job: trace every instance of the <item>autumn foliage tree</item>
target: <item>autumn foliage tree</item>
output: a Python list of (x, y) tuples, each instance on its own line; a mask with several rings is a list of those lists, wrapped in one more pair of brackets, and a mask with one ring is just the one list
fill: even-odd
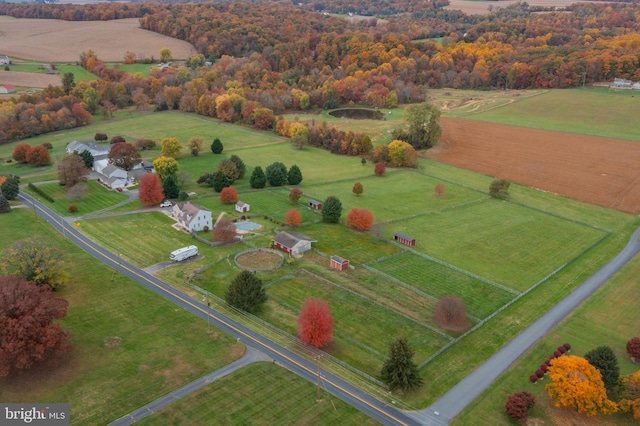
[(286, 213), (285, 218), (285, 223), (288, 225), (293, 226), (297, 226), (301, 224), (302, 219), (301, 215), (297, 209), (291, 209)]
[(232, 241), (236, 237), (237, 233), (237, 229), (235, 225), (232, 221), (228, 220), (220, 220), (214, 225), (212, 233), (214, 241), (219, 242), (225, 242)]
[(395, 390), (410, 391), (419, 388), (423, 382), (416, 365), (413, 361), (414, 350), (409, 344), (406, 338), (400, 338), (391, 343), (388, 357), (384, 362), (381, 372), (381, 378), (384, 383), (388, 385), (390, 390), (395, 391)]
[(374, 220), (373, 215), (369, 210), (362, 208), (354, 208), (347, 214), (346, 221), (348, 226), (361, 231), (366, 231), (370, 229), (372, 225)]
[(15, 146), (12, 154), (12, 158), (16, 161), (22, 163), (26, 163), (27, 161), (26, 156), (31, 147), (29, 144), (24, 143), (20, 143)]
[(619, 402), (619, 406), (622, 411), (629, 412), (633, 414), (634, 419), (640, 419), (640, 371), (636, 371), (634, 374), (622, 376), (620, 382), (619, 396), (621, 397), (621, 401)]
[(628, 341), (626, 345), (626, 350), (629, 355), (635, 360), (640, 360), (640, 338), (638, 337), (634, 337)]
[(157, 174), (153, 173), (147, 173), (141, 177), (139, 188), (139, 198), (141, 203), (147, 205), (157, 205), (165, 198), (161, 180)]
[(68, 335), (54, 320), (64, 318), (67, 313), (68, 301), (55, 297), (55, 293), (45, 286), (39, 286), (17, 277), (1, 276), (0, 281), (0, 336), (0, 377), (5, 377), (17, 371), (29, 369), (36, 364), (43, 362), (50, 365), (56, 365), (60, 359), (70, 352), (72, 348), (68, 343)]
[(174, 137), (170, 137), (161, 139), (161, 148), (162, 156), (170, 157), (175, 158), (181, 154), (182, 149), (182, 145), (178, 139)]
[(521, 392), (517, 392), (509, 396), (505, 405), (505, 410), (509, 417), (519, 422), (524, 423), (526, 422), (529, 412), (535, 406), (535, 397), (528, 392), (523, 391)]
[(237, 192), (234, 188), (230, 187), (226, 187), (221, 190), (220, 195), (220, 201), (225, 204), (235, 204), (238, 200), (238, 196)]
[(172, 157), (161, 156), (153, 161), (153, 166), (156, 173), (160, 176), (161, 180), (163, 180), (170, 175), (177, 176), (179, 168), (178, 162)]
[(298, 335), (301, 342), (308, 344), (314, 347), (319, 348), (326, 346), (331, 342), (333, 335), (333, 320), (328, 303), (320, 299), (310, 297), (304, 301), (298, 318)]
[(356, 196), (360, 196), (364, 191), (364, 188), (361, 182), (356, 182), (353, 186), (352, 191)]
[(464, 329), (467, 323), (466, 312), (466, 308), (464, 303), (459, 297), (448, 295), (441, 298), (438, 302), (435, 309), (435, 316), (436, 320), (441, 327), (448, 330), (459, 331)]
[(551, 399), (555, 401), (557, 407), (571, 407), (582, 413), (592, 416), (598, 413), (609, 414), (618, 410), (616, 404), (608, 399), (603, 381), (600, 372), (585, 359), (577, 356), (562, 356), (552, 360), (547, 373), (553, 382), (545, 387)]
[(49, 152), (43, 145), (32, 146), (27, 152), (26, 155), (26, 162), (33, 166), (39, 167), (47, 165), (51, 163), (51, 160)]
[(440, 183), (438, 183), (435, 187), (435, 192), (438, 197), (441, 198), (444, 196), (445, 190), (444, 184)]
[(289, 193), (288, 197), (290, 201), (294, 203), (298, 203), (303, 193), (303, 191), (298, 188), (292, 188)]
[(374, 167), (374, 171), (375, 175), (380, 176), (384, 175), (384, 174), (386, 171), (386, 166), (385, 164), (381, 162), (377, 162)]
[(58, 172), (58, 180), (61, 185), (66, 185), (70, 187), (80, 182), (85, 181), (90, 172), (86, 167), (85, 163), (81, 156), (77, 154), (72, 154), (64, 157), (59, 161), (57, 166)]
[(69, 277), (66, 264), (63, 253), (52, 246), (51, 244), (39, 237), (31, 237), (31, 238), (20, 240), (5, 249), (0, 258), (0, 268), (5, 275), (18, 277), (34, 283), (38, 285), (48, 286), (52, 289), (67, 282)]

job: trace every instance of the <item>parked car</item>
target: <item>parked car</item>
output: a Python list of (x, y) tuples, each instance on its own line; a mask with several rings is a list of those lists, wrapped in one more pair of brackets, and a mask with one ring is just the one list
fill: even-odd
[(167, 200), (163, 201), (160, 205), (160, 207), (170, 207), (174, 204), (171, 201)]

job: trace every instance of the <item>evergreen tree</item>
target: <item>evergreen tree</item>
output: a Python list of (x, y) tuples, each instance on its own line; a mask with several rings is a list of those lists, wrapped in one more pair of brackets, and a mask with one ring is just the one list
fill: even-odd
[(6, 213), (10, 211), (11, 209), (9, 201), (1, 194), (0, 195), (0, 213)]
[(78, 154), (83, 159), (86, 168), (90, 169), (93, 167), (94, 163), (94, 158), (90, 151), (86, 150), (85, 150)]
[(234, 163), (237, 169), (237, 174), (235, 178), (237, 180), (243, 179), (245, 175), (246, 171), (246, 166), (244, 162), (238, 156), (234, 154), (229, 159), (230, 161)]
[(254, 273), (247, 271), (242, 271), (235, 277), (228, 288), (225, 293), (225, 299), (230, 305), (248, 312), (254, 312), (263, 303), (267, 300), (267, 295), (261, 281)]
[(219, 138), (215, 138), (212, 143), (211, 146), (211, 151), (215, 154), (221, 154), (223, 150), (223, 145)]
[(302, 180), (303, 179), (302, 174), (298, 166), (296, 165), (292, 165), (288, 172), (287, 176), (287, 180), (289, 185), (298, 185)]
[(286, 181), (288, 172), (286, 167), (283, 163), (279, 162), (275, 162), (266, 167), (265, 172), (267, 182), (272, 186), (282, 186)]
[(342, 210), (342, 205), (340, 201), (337, 197), (333, 196), (329, 196), (325, 201), (322, 208), (322, 221), (326, 223), (339, 223)]
[(266, 185), (266, 177), (263, 170), (260, 166), (257, 166), (252, 173), (250, 180), (250, 186), (255, 189), (260, 189), (265, 187)]
[(19, 192), (19, 187), (18, 182), (15, 177), (9, 175), (0, 187), (0, 193), (8, 200), (15, 200)]
[(422, 385), (422, 379), (419, 375), (418, 369), (412, 359), (414, 352), (408, 343), (407, 338), (399, 338), (390, 345), (389, 357), (385, 361), (382, 368), (381, 375), (382, 381), (387, 384), (392, 391), (399, 389), (405, 391), (415, 390)]
[(169, 175), (163, 180), (162, 184), (165, 197), (170, 199), (174, 199), (178, 197), (179, 193), (179, 189), (177, 181), (173, 175)]
[(593, 366), (599, 370), (607, 392), (610, 392), (616, 388), (619, 382), (620, 374), (617, 358), (613, 350), (607, 346), (601, 346), (586, 353), (584, 358)]
[(220, 192), (226, 187), (230, 187), (231, 183), (225, 174), (221, 171), (216, 171), (213, 175), (212, 181), (212, 185), (214, 189), (215, 192)]

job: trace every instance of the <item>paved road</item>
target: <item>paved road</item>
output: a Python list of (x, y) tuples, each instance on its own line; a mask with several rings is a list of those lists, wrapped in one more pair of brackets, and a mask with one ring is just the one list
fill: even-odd
[[(613, 259), (537, 320), (428, 408), (413, 412), (405, 412), (384, 403), (326, 371), (322, 371), (323, 385), (325, 390), (385, 425), (445, 425), (486, 389), (515, 361), (594, 292), (640, 251), (640, 228), (635, 231), (626, 247)], [(25, 194), (20, 194), (18, 198), (28, 205), (35, 205), (37, 212), (72, 241), (98, 259), (175, 304), (205, 320), (208, 314), (213, 325), (239, 339), (248, 346), (255, 348), (288, 369), (313, 383), (317, 380), (316, 365), (212, 309), (208, 310), (202, 303), (183, 294), (142, 270), (120, 259), (113, 254), (96, 245), (50, 210)]]
[[(640, 228), (638, 228), (631, 237), (628, 243), (621, 252), (548, 311), (508, 343), (480, 366), (426, 409), (412, 414), (414, 418), (424, 424), (438, 424), (445, 425), (475, 399), (519, 358), (561, 321), (590, 296), (640, 251)], [(432, 423), (434, 419), (438, 419), (438, 423)]]
[(132, 412), (109, 424), (109, 426), (128, 426), (144, 418), (182, 398), (239, 369), (254, 362), (265, 361), (273, 361), (261, 352), (251, 347), (247, 347), (247, 351), (240, 359), (200, 378)]
[[(45, 206), (35, 201), (36, 212), (66, 237), (88, 253), (109, 266), (178, 306), (205, 320), (209, 317), (212, 325), (237, 338), (243, 343), (262, 352), (277, 363), (313, 383), (317, 382), (317, 363), (308, 360), (275, 343), (213, 309), (208, 309), (206, 305), (180, 292), (153, 276), (121, 259), (116, 255), (97, 245), (75, 229), (75, 225), (67, 223)], [(386, 404), (323, 369), (321, 373), (323, 389), (384, 425), (420, 425), (418, 421), (405, 412)], [(32, 197), (21, 193), (18, 198), (28, 205), (34, 205)]]

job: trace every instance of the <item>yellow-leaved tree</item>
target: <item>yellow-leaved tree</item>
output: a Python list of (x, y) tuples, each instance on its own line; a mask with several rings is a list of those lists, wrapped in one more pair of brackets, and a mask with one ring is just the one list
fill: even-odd
[(615, 402), (608, 400), (601, 373), (584, 358), (576, 356), (562, 356), (553, 360), (548, 370), (552, 382), (545, 387), (551, 399), (555, 401), (557, 407), (571, 407), (582, 413), (592, 416), (598, 413), (609, 414), (617, 411), (617, 406)]
[(414, 148), (407, 142), (399, 140), (392, 140), (388, 146), (388, 152), (389, 160), (394, 167), (406, 167), (415, 168), (417, 165), (417, 154)]
[(175, 177), (177, 174), (179, 169), (178, 162), (174, 158), (165, 156), (161, 156), (153, 161), (153, 166), (155, 171), (162, 180), (166, 179), (170, 175)]
[(161, 148), (162, 156), (175, 158), (181, 154), (182, 145), (178, 139), (174, 137), (170, 137), (161, 139)]

